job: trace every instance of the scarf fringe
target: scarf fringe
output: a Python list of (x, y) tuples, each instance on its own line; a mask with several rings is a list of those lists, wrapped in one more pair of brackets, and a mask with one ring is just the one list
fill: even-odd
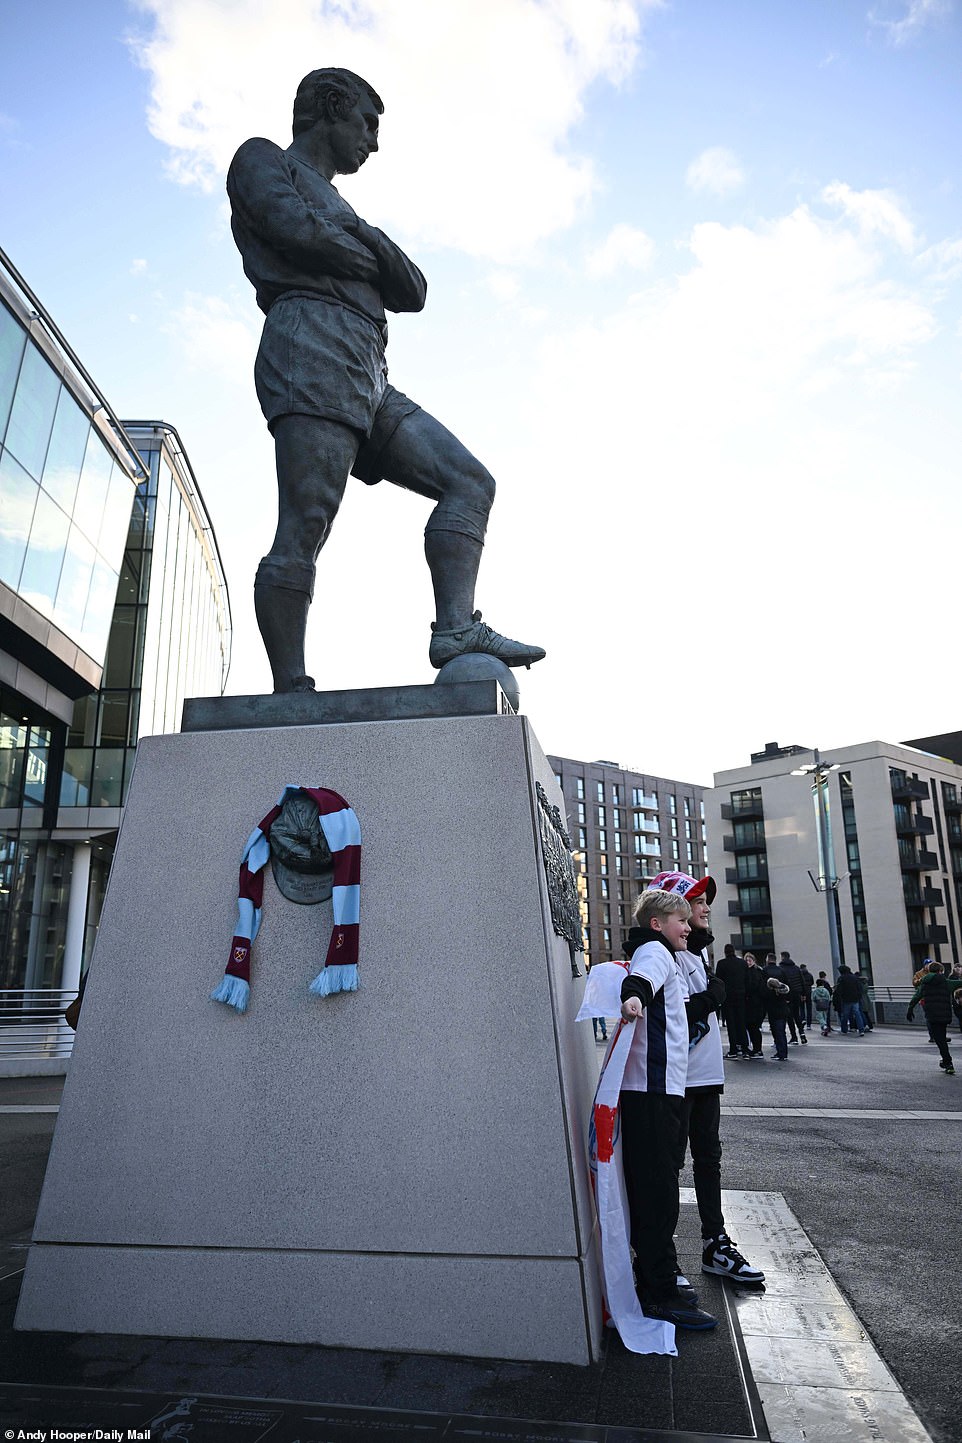
[(309, 989), (312, 994), (319, 996), (326, 996), (340, 992), (352, 992), (358, 990), (358, 964), (339, 964), (325, 967), (312, 982)]
[(242, 979), (231, 976), (225, 976), (219, 985), (210, 995), (212, 1000), (224, 1003), (232, 1007), (240, 1013), (246, 1012), (248, 1005), (250, 993), (250, 985)]

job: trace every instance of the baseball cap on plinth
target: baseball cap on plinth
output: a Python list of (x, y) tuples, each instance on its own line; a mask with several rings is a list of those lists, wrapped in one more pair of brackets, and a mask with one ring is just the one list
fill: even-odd
[(718, 889), (713, 878), (707, 875), (701, 879), (697, 879), (688, 874), (678, 871), (664, 871), (657, 874), (649, 883), (646, 890), (662, 890), (676, 893), (683, 896), (690, 901), (704, 895), (709, 905), (713, 903)]
[(333, 857), (320, 825), (318, 803), (300, 791), (288, 797), (270, 830), (269, 841), (273, 875), (279, 890), (290, 901), (305, 904), (320, 903), (331, 898), (333, 890)]

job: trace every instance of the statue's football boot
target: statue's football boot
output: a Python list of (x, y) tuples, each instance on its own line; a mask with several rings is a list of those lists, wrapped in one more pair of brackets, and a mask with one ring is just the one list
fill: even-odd
[(439, 669), (457, 656), (475, 653), (489, 654), (496, 657), (509, 667), (527, 667), (544, 658), (546, 654), (543, 648), (516, 641), (501, 635), (481, 620), (481, 611), (475, 611), (470, 623), (458, 629), (440, 630), (433, 623), (429, 655), (432, 666)]

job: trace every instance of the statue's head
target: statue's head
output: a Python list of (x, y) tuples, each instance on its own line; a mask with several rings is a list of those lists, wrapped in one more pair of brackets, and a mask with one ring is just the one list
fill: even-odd
[(299, 84), (295, 98), (293, 112), (293, 138), (311, 129), (320, 121), (335, 122), (345, 120), (350, 116), (363, 96), (368, 97), (377, 115), (383, 114), (383, 102), (371, 86), (355, 73), (343, 68), (328, 67), (311, 71)]

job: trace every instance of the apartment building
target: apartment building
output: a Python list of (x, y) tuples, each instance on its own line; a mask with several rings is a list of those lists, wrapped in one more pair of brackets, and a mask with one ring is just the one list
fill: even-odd
[(611, 761), (587, 762), (549, 754), (548, 759), (562, 788), (580, 888), (586, 952), (592, 963), (621, 957), (621, 942), (631, 925), (631, 908), (640, 890), (662, 869), (679, 869), (700, 877), (707, 868), (702, 787), (631, 770)]

